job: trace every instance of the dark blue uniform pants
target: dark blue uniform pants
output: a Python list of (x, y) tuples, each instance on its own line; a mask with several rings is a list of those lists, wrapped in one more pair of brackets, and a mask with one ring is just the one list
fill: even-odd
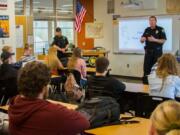
[(157, 61), (160, 56), (161, 58), (162, 52), (162, 48), (158, 48), (156, 49), (145, 49), (144, 65), (143, 69), (144, 71), (143, 80), (143, 84), (148, 84), (147, 74), (148, 75), (149, 75), (151, 71), (151, 69), (153, 66)]

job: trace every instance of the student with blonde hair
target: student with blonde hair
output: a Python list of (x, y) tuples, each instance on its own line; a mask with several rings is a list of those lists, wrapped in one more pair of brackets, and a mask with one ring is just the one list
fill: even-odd
[(86, 68), (86, 63), (84, 59), (82, 59), (82, 51), (81, 49), (77, 47), (78, 48), (74, 48), (72, 56), (69, 60), (67, 65), (68, 69), (74, 69), (80, 72), (81, 76), (81, 81), (84, 85), (84, 81), (86, 81), (86, 77), (87, 73)]
[(175, 97), (180, 97), (180, 79), (178, 75), (177, 66), (177, 62), (175, 56), (169, 53), (162, 55), (158, 60), (156, 70), (155, 68), (155, 72), (153, 72), (149, 75), (148, 79), (149, 81), (150, 91), (150, 95), (155, 96), (165, 97), (168, 98), (175, 99)]
[(45, 62), (50, 69), (51, 71), (51, 75), (58, 75), (58, 69), (63, 69), (64, 67), (59, 59), (58, 60), (57, 53), (57, 49), (54, 47), (50, 47), (48, 51), (48, 54), (45, 60)]
[(6, 52), (13, 53), (13, 50), (11, 46), (6, 46), (8, 45), (4, 46), (2, 49), (2, 52)]
[(180, 135), (180, 103), (175, 101), (166, 101), (159, 105), (158, 106), (154, 111), (151, 116), (151, 118), (150, 118), (152, 123), (150, 129), (149, 135)]

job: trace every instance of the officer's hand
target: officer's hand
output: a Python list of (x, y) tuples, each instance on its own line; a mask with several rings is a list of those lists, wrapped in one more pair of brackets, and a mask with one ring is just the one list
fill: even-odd
[(154, 36), (149, 36), (151, 37), (148, 37), (148, 41), (152, 42), (156, 42), (157, 41), (156, 38), (152, 37)]
[(146, 37), (141, 37), (140, 42), (143, 43), (146, 41)]
[(65, 53), (65, 48), (61, 48), (61, 52)]

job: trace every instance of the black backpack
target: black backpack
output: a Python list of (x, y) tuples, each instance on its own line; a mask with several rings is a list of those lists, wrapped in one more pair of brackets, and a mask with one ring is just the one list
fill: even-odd
[(104, 126), (118, 124), (120, 123), (120, 110), (119, 105), (116, 101), (116, 100), (110, 97), (104, 97), (98, 96), (100, 97), (96, 97), (89, 99), (91, 100), (86, 100), (77, 108), (77, 112), (78, 111), (84, 115), (89, 121), (91, 126), (90, 128), (94, 128)]

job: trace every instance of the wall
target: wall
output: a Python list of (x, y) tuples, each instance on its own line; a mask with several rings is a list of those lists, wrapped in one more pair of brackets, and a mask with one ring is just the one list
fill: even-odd
[[(24, 45), (27, 43), (28, 43), (28, 36), (32, 36), (33, 34), (33, 17), (31, 16), (25, 16), (21, 15), (23, 16), (15, 16), (15, 24), (18, 25), (22, 25), (23, 27), (23, 41)], [(16, 58), (17, 60), (23, 55), (24, 51), (24, 46), (23, 46), (20, 48), (16, 48)], [(34, 50), (33, 48), (32, 50)], [(33, 52), (34, 54), (34, 51)]]
[[(0, 10), (0, 15), (8, 15), (9, 17), (10, 33), (10, 37), (8, 38), (0, 39), (0, 53), (2, 48), (4, 45), (10, 45), (11, 47), (12, 45), (14, 52), (16, 47), (15, 42), (16, 41), (15, 34), (15, 9), (14, 0), (8, 0), (8, 6), (7, 10)], [(4, 41), (4, 44), (3, 43)]]
[[(131, 76), (138, 77), (142, 77), (143, 73), (143, 62), (144, 56), (142, 55), (127, 55), (113, 54), (113, 29), (112, 14), (107, 14), (107, 0), (94, 0), (94, 16), (98, 23), (99, 22), (103, 22), (104, 24), (104, 38), (100, 39), (95, 39), (95, 46), (100, 46), (104, 47), (108, 50), (110, 51), (109, 57), (111, 65), (112, 71), (111, 73), (116, 75)], [(166, 0), (158, 0), (157, 2), (157, 6), (158, 8), (154, 10), (134, 10), (124, 9), (120, 8), (120, 0), (115, 0), (115, 14), (117, 14), (123, 16), (134, 16), (151, 15), (166, 14)], [(129, 65), (129, 69), (128, 67)]]

